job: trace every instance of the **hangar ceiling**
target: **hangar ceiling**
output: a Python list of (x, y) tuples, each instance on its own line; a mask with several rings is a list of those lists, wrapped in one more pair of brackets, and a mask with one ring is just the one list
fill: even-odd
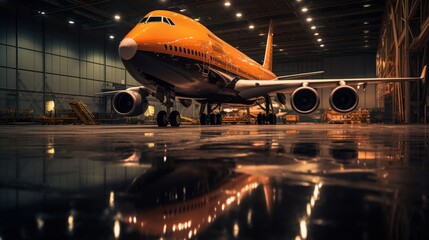
[[(34, 12), (35, 17), (40, 17), (42, 11), (46, 14), (42, 16), (66, 21), (73, 20), (76, 26), (84, 29), (100, 31), (108, 36), (114, 34), (117, 42), (139, 21), (141, 17), (150, 11), (158, 9), (165, 9), (180, 12), (199, 21), (218, 36), (227, 42), (236, 47), (257, 61), (262, 61), (265, 49), (266, 34), (270, 20), (274, 21), (275, 62), (289, 61), (291, 58), (323, 55), (337, 55), (376, 52), (379, 39), (379, 33), (385, 8), (384, 1), (372, 0), (326, 0), (320, 1), (298, 0), (163, 0), (144, 1), (140, 0), (94, 0), (90, 1), (76, 0), (17, 0), (9, 3)], [(117, 13), (122, 18), (118, 21), (113, 18)], [(254, 25), (252, 30), (249, 25)]]

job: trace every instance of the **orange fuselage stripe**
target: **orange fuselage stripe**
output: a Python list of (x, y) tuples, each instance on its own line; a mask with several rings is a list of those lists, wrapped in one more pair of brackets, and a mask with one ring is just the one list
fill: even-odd
[[(222, 70), (239, 76), (244, 79), (257, 79), (268, 80), (276, 78), (275, 74), (216, 36), (204, 26), (197, 22), (183, 15), (168, 11), (159, 10), (148, 13), (145, 17), (154, 16), (161, 16), (171, 18), (176, 25), (173, 26), (163, 22), (138, 23), (124, 38), (132, 38), (136, 41), (139, 51), (143, 51), (173, 55), (204, 62), (212, 66), (222, 69)], [(187, 53), (190, 49), (190, 54)]]

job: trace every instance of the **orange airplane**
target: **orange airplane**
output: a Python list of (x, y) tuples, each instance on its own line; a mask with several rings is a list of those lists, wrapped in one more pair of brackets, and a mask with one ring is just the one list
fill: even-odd
[(169, 124), (173, 127), (179, 126), (181, 122), (180, 113), (172, 110), (174, 99), (178, 98), (182, 106), (189, 107), (194, 99), (201, 103), (200, 114), (200, 124), (221, 124), (222, 120), (221, 114), (213, 114), (212, 104), (218, 107), (222, 104), (254, 105), (265, 101), (265, 114), (259, 114), (257, 118), (257, 124), (275, 124), (276, 120), (271, 101), (271, 96), (277, 96), (281, 103), (285, 105), (286, 99), (285, 94), (291, 94), (290, 100), (293, 110), (300, 114), (309, 114), (317, 109), (320, 101), (316, 88), (334, 87), (330, 95), (330, 105), (336, 112), (345, 113), (355, 110), (359, 101), (358, 93), (353, 86), (371, 83), (419, 80), (424, 80), (426, 73), (426, 65), (420, 77), (392, 78), (317, 79), (298, 79), (303, 76), (317, 74), (322, 72), (304, 73), (278, 77), (272, 72), (273, 40), (273, 28), (270, 22), (263, 66), (219, 38), (201, 24), (186, 16), (170, 11), (157, 10), (149, 13), (124, 37), (119, 46), (119, 54), (127, 70), (142, 86), (129, 88), (125, 90), (114, 92), (113, 103), (114, 110), (119, 114), (125, 116), (137, 116), (144, 113), (148, 107), (147, 96), (153, 96), (166, 106), (167, 111), (159, 111), (157, 115), (157, 125), (163, 128)]

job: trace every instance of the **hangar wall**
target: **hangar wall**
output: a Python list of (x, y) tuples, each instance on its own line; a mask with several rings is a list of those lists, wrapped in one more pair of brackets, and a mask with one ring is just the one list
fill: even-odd
[(117, 48), (118, 40), (110, 40), (106, 34), (100, 31), (96, 32), (88, 30), (83, 30), (80, 26), (60, 24), (44, 16), (34, 16), (26, 17), (18, 11), (14, 13), (8, 13), (3, 10), (0, 19), (1, 30), (0, 35), (0, 109), (13, 111), (34, 112), (34, 114), (43, 114), (45, 110), (45, 101), (54, 100), (56, 108), (68, 108), (68, 101), (78, 99), (82, 100), (95, 112), (104, 112), (106, 107), (103, 98), (93, 95), (106, 89), (136, 85), (135, 81), (125, 70), (117, 54)]

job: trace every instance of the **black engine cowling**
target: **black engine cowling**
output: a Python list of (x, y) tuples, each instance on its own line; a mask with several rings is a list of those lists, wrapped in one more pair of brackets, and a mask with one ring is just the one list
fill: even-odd
[(123, 116), (137, 116), (142, 114), (147, 110), (148, 106), (148, 102), (145, 96), (142, 96), (139, 92), (133, 91), (126, 90), (118, 92), (114, 97), (113, 100), (113, 107), (115, 111), (119, 114)]
[(332, 92), (331, 92), (329, 100), (330, 102), (330, 106), (336, 111), (340, 113), (347, 113), (352, 111), (358, 106), (359, 100), (359, 96), (357, 92), (353, 87), (345, 85), (336, 87)]
[(313, 112), (318, 108), (320, 101), (319, 96), (316, 90), (313, 88), (306, 86), (302, 86), (294, 91), (291, 96), (291, 105), (294, 111), (295, 111), (300, 114), (309, 114)]

